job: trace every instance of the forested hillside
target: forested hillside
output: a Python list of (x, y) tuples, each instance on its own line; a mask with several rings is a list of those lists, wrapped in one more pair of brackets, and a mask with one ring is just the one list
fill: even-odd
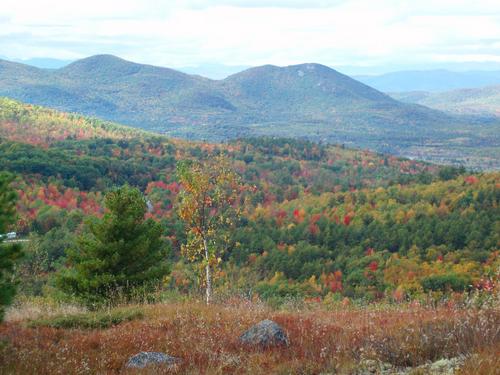
[(315, 293), (320, 296), (326, 293), (340, 293), (353, 297), (379, 298), (390, 290), (394, 299), (418, 296), (425, 292), (444, 292), (449, 288), (455, 291), (468, 290), (472, 286), (482, 288), (487, 286), (486, 275), (493, 276), (498, 265), (499, 221), (499, 175), (463, 176), (451, 180), (400, 187), (370, 189), (341, 193), (328, 193), (257, 210), (253, 214), (248, 226), (238, 234), (239, 245), (232, 255), (238, 263), (267, 276), (269, 281), (260, 283), (257, 289), (264, 294)]
[(500, 175), (496, 174), (470, 174), (452, 167), (440, 167), (414, 161), (343, 148), (287, 139), (245, 139), (220, 145), (172, 140), (117, 125), (3, 99), (0, 103), (0, 169), (15, 173), (18, 177), (14, 185), (19, 193), (17, 224), (12, 228), (31, 241), (27, 246), (27, 257), (20, 271), (25, 279), (22, 288), (25, 293), (45, 293), (53, 271), (60, 267), (88, 215), (103, 215), (103, 194), (113, 187), (128, 184), (139, 187), (148, 200), (148, 216), (161, 223), (166, 230), (170, 251), (168, 262), (175, 265), (165, 284), (182, 292), (194, 292), (199, 286), (193, 266), (182, 261), (179, 250), (185, 239), (184, 228), (174, 209), (180, 188), (174, 166), (181, 160), (208, 160), (224, 154), (242, 180), (238, 203), (243, 213), (228, 245), (224, 265), (216, 279), (217, 288), (257, 294), (266, 299), (278, 299), (287, 296), (335, 298), (342, 295), (357, 298), (416, 298), (428, 292), (443, 293), (450, 289), (460, 292), (475, 288), (488, 288), (498, 264)]

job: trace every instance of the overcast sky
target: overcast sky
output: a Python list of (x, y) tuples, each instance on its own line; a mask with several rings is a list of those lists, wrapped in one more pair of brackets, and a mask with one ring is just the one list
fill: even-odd
[(95, 54), (110, 53), (134, 61), (176, 68), (211, 63), (245, 66), (267, 64), (285, 65), (307, 62), (319, 62), (333, 67), (346, 66), (372, 67), (389, 66), (410, 66), (441, 63), (478, 62), (500, 63), (500, 0), (317, 0), (111, 0), (0, 0), (0, 56), (16, 59), (47, 57), (62, 59), (75, 59)]

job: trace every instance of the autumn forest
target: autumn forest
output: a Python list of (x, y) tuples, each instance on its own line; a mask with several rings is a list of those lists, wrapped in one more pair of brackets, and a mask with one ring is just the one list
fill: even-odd
[[(410, 318), (421, 330), (429, 322), (445, 321), (443, 309), (453, 309), (452, 325), (459, 322), (464, 306), (484, 307), (488, 317), (469, 317), (467, 329), (475, 332), (474, 319), (499, 319), (488, 309), (497, 294), (500, 262), (500, 175), (496, 172), (473, 172), (462, 167), (442, 166), (348, 147), (286, 138), (244, 138), (217, 144), (174, 139), (88, 117), (57, 111), (4, 98), (0, 100), (0, 167), (5, 189), (10, 189), (16, 198), (1, 198), (13, 204), (13, 221), (1, 216), (2, 232), (16, 232), (8, 274), (15, 280), (16, 295), (7, 292), (4, 300), (15, 304), (4, 312), (8, 321), (0, 330), (0, 336), (15, 340), (1, 347), (0, 373), (24, 373), (26, 368), (11, 359), (20, 357), (36, 326), (51, 338), (62, 327), (79, 329), (80, 343), (75, 335), (60, 338), (69, 346), (96, 339), (86, 330), (112, 326), (123, 321), (132, 326), (144, 319), (156, 322), (160, 314), (175, 315), (173, 307), (198, 302), (178, 320), (180, 325), (206, 324), (209, 331), (220, 314), (229, 314), (226, 306), (232, 306), (246, 323), (251, 320), (242, 304), (251, 304), (259, 317), (270, 313), (293, 334), (323, 343), (325, 353), (337, 349), (336, 366), (307, 345), (293, 348), (295, 355), (280, 351), (266, 357), (250, 355), (234, 363), (227, 359), (208, 359), (206, 352), (196, 354), (191, 362), (179, 366), (177, 371), (196, 374), (208, 360), (210, 373), (232, 373), (252, 364), (254, 373), (288, 363), (295, 373), (319, 373), (320, 369), (337, 367), (349, 374), (349, 363), (358, 356), (325, 343), (330, 329), (321, 338), (308, 336), (307, 324), (326, 324), (326, 311), (335, 311), (340, 322), (342, 311), (350, 311), (355, 321), (342, 334), (348, 344), (380, 354), (396, 349), (382, 348), (382, 332), (377, 331), (370, 342), (354, 336), (365, 327), (359, 314), (366, 314), (366, 306), (385, 306), (395, 323)], [(426, 361), (458, 355), (461, 349), (436, 343), (440, 351), (434, 359), (401, 353), (383, 360), (399, 366), (418, 366)], [(63, 314), (68, 317), (111, 311), (104, 320), (96, 314), (90, 321), (69, 321), (49, 312), (62, 306), (79, 306), (79, 315)], [(116, 359), (107, 364), (93, 354), (90, 373), (119, 372), (123, 363)], [(41, 321), (39, 315), (15, 317), (35, 302), (52, 320)], [(388, 328), (395, 346), (403, 325), (391, 324)], [(233, 342), (221, 338), (219, 351), (234, 354)], [(39, 373), (52, 373), (51, 362), (35, 361)], [(488, 361), (492, 358), (485, 346), (472, 342), (469, 347), (481, 352)], [(485, 334), (492, 346), (498, 345), (498, 331)], [(82, 370), (64, 361), (68, 374)], [(380, 310), (374, 309), (374, 322), (384, 318)], [(46, 355), (56, 357), (59, 349), (49, 347)], [(31, 329), (15, 322), (29, 320)], [(238, 328), (224, 325), (222, 332)], [(118, 336), (128, 332), (116, 327)], [(88, 352), (80, 347), (78, 357)], [(300, 365), (293, 358), (302, 358)]]

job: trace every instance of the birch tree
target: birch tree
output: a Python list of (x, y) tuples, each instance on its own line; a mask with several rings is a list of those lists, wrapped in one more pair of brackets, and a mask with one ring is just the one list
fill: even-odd
[(182, 253), (191, 261), (199, 261), (204, 271), (204, 279), (206, 291), (206, 304), (210, 303), (212, 296), (212, 271), (221, 261), (221, 257), (229, 241), (229, 230), (234, 226), (239, 213), (236, 207), (236, 200), (238, 196), (240, 181), (238, 176), (231, 168), (225, 158), (219, 157), (211, 161), (203, 163), (188, 161), (180, 162), (177, 167), (178, 176), (181, 183), (182, 189), (179, 195), (178, 208), (178, 214), (185, 224), (187, 231), (187, 243), (182, 246)]

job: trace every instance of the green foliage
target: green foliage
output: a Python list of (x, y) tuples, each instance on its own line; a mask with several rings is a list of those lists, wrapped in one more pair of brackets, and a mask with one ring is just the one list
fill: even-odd
[(0, 235), (2, 235), (0, 239), (0, 322), (2, 321), (6, 307), (12, 302), (16, 291), (16, 286), (13, 280), (13, 276), (14, 266), (21, 256), (20, 246), (16, 244), (5, 244), (3, 235), (8, 231), (10, 225), (14, 222), (15, 216), (15, 204), (17, 197), (16, 192), (9, 186), (13, 178), (9, 175), (2, 172), (0, 175)]
[(446, 166), (448, 167), (443, 167), (439, 172), (438, 174), (439, 178), (445, 181), (454, 179), (455, 178), (461, 174), (463, 174), (466, 172), (464, 168), (463, 167), (459, 168), (454, 167), (450, 166)]
[(271, 283), (267, 282), (262, 282), (256, 285), (255, 290), (259, 295), (262, 299), (269, 300), (277, 297), (282, 298), (299, 297), (303, 297), (310, 294), (311, 291), (301, 287), (299, 284), (295, 284), (289, 283), (285, 280), (280, 280), (280, 281)]
[[(5, 142), (0, 139), (0, 167), (19, 174), (38, 175), (47, 180), (51, 177), (57, 177), (63, 180), (67, 186), (76, 187), (85, 190), (89, 190), (95, 187), (120, 185), (129, 182), (137, 186), (145, 187), (149, 176), (153, 171), (173, 165), (173, 160), (167, 157), (161, 158), (157, 156), (144, 155), (147, 159), (146, 163), (142, 163), (141, 155), (134, 158), (124, 157), (113, 157), (112, 150), (120, 151), (125, 148), (137, 146), (132, 141), (125, 144), (111, 140), (85, 141), (69, 141), (59, 144), (57, 148), (47, 149), (26, 144)], [(150, 144), (145, 144), (140, 147), (146, 148)]]
[[(17, 196), (15, 192), (10, 185), (13, 180), (13, 176), (3, 171), (0, 174), (0, 205), (1, 209), (0, 212), (0, 234), (4, 234), (8, 227), (14, 220), (16, 212), (15, 205), (16, 200)], [(0, 239), (3, 239), (3, 235), (1, 238)]]
[(422, 286), (425, 291), (438, 291), (447, 292), (451, 290), (457, 292), (461, 292), (471, 287), (471, 281), (470, 277), (466, 275), (450, 274), (446, 274), (444, 275), (432, 275), (422, 279)]
[(142, 309), (138, 308), (114, 308), (114, 309), (95, 312), (91, 312), (67, 315), (58, 315), (50, 318), (33, 320), (28, 323), (28, 326), (32, 328), (42, 327), (46, 327), (68, 329), (105, 329), (124, 322), (141, 319), (144, 317), (144, 313)]
[(167, 271), (165, 260), (167, 255), (165, 245), (161, 237), (162, 233), (162, 227), (150, 219), (144, 220), (147, 208), (145, 200), (139, 190), (125, 186), (106, 194), (105, 205), (108, 210), (102, 219), (95, 218), (88, 221), (88, 232), (81, 235), (77, 241), (77, 247), (68, 253), (69, 267), (61, 271), (57, 279), (57, 284), (60, 289), (81, 299), (89, 306), (118, 298), (131, 298), (135, 288), (147, 287), (159, 282)]
[(66, 257), (66, 251), (74, 246), (77, 236), (65, 225), (61, 225), (41, 235), (36, 233), (32, 233), (29, 238), (29, 242), (23, 247), (24, 257), (17, 267), (16, 272), (22, 282), (19, 286), (19, 294), (39, 296), (43, 295), (45, 286), (50, 278), (50, 275), (63, 265)]
[(328, 260), (332, 259), (332, 252), (326, 251), (318, 246), (300, 240), (293, 248), (293, 252), (289, 254), (279, 250), (270, 252), (269, 255), (260, 259), (257, 265), (260, 270), (267, 273), (277, 272), (281, 272), (288, 278), (302, 281), (309, 278), (313, 275), (319, 277), (322, 272), (326, 272), (333, 271), (332, 262)]

